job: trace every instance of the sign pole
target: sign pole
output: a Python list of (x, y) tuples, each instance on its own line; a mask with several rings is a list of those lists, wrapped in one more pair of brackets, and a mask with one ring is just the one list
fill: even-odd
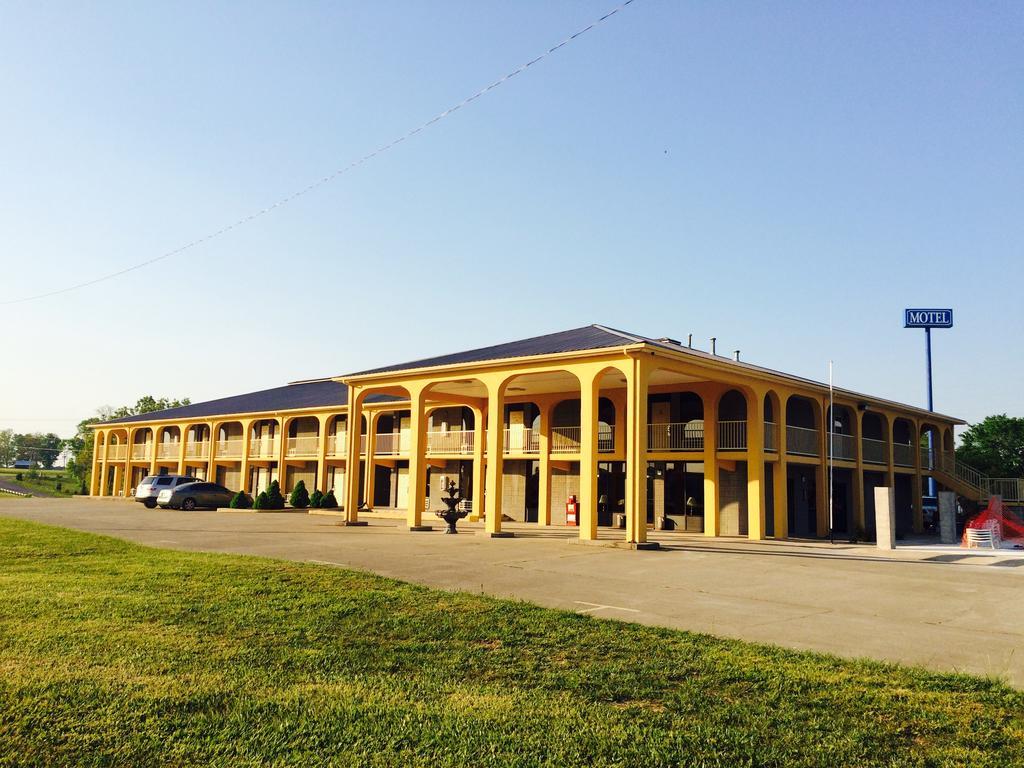
[[(926, 342), (927, 393), (928, 406), (928, 410), (934, 413), (933, 398), (932, 367), (931, 326), (925, 326)], [(927, 489), (929, 497), (936, 497), (937, 490), (933, 474), (929, 474), (927, 481)], [(934, 455), (933, 434), (930, 430), (927, 435), (929, 460), (931, 462), (935, 462)]]
[(829, 360), (829, 417), (828, 421), (829, 427), (828, 488), (829, 529), (830, 541), (834, 545), (833, 489), (834, 440), (835, 421), (834, 406), (833, 373), (833, 361)]
[[(931, 334), (931, 328), (953, 328), (953, 310), (949, 308), (906, 308), (904, 312), (904, 328), (924, 328), (926, 336), (926, 363), (928, 412), (934, 412), (932, 365)], [(929, 431), (927, 437), (927, 449), (929, 461), (929, 470), (935, 469), (935, 460), (933, 434)], [(936, 483), (934, 475), (930, 473), (928, 477), (927, 492), (928, 497), (934, 497), (936, 492)]]

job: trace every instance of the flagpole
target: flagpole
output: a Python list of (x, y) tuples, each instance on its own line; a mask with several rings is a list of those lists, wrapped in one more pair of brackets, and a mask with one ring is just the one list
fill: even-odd
[(833, 366), (833, 361), (829, 360), (829, 417), (828, 421), (829, 429), (828, 481), (828, 496), (829, 528), (830, 540), (834, 545), (833, 491), (834, 438), (834, 424), (835, 420), (834, 407)]

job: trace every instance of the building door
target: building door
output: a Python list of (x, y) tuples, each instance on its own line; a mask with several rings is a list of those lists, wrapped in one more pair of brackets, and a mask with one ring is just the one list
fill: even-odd
[(397, 473), (397, 497), (396, 505), (398, 509), (407, 509), (409, 501), (409, 472), (408, 467), (398, 467), (396, 471)]

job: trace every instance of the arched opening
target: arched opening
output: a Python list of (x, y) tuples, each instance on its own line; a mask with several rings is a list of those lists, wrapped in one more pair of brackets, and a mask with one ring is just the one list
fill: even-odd
[(159, 435), (159, 441), (156, 448), (156, 458), (158, 462), (162, 462), (175, 464), (179, 461), (181, 442), (181, 431), (179, 426), (169, 426), (160, 430)]
[(746, 450), (747, 444), (746, 436), (747, 424), (747, 400), (745, 394), (736, 389), (731, 389), (722, 395), (718, 404), (718, 449), (722, 451), (739, 451)]
[(904, 418), (896, 418), (893, 423), (893, 443), (892, 448), (894, 465), (902, 467), (915, 467), (914, 451), (915, 433), (915, 426), (911, 420)]

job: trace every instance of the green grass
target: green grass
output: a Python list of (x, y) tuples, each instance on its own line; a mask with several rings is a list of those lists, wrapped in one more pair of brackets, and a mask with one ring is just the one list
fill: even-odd
[(24, 765), (571, 766), (779, 766), (914, 765), (1010, 766), (1024, 764), (1024, 695), (995, 681), (834, 658), (598, 619), (469, 594), (454, 594), (330, 567), (233, 556), (160, 551), (104, 537), (0, 518), (0, 766)]
[[(41, 493), (53, 496), (72, 496), (80, 487), (80, 482), (62, 470), (17, 470), (9, 468), (2, 468), (0, 473), (5, 479), (18, 484), (28, 489), (34, 493)], [(16, 479), (17, 474), (23, 475), (21, 480)], [(37, 477), (29, 477), (33, 471)]]

